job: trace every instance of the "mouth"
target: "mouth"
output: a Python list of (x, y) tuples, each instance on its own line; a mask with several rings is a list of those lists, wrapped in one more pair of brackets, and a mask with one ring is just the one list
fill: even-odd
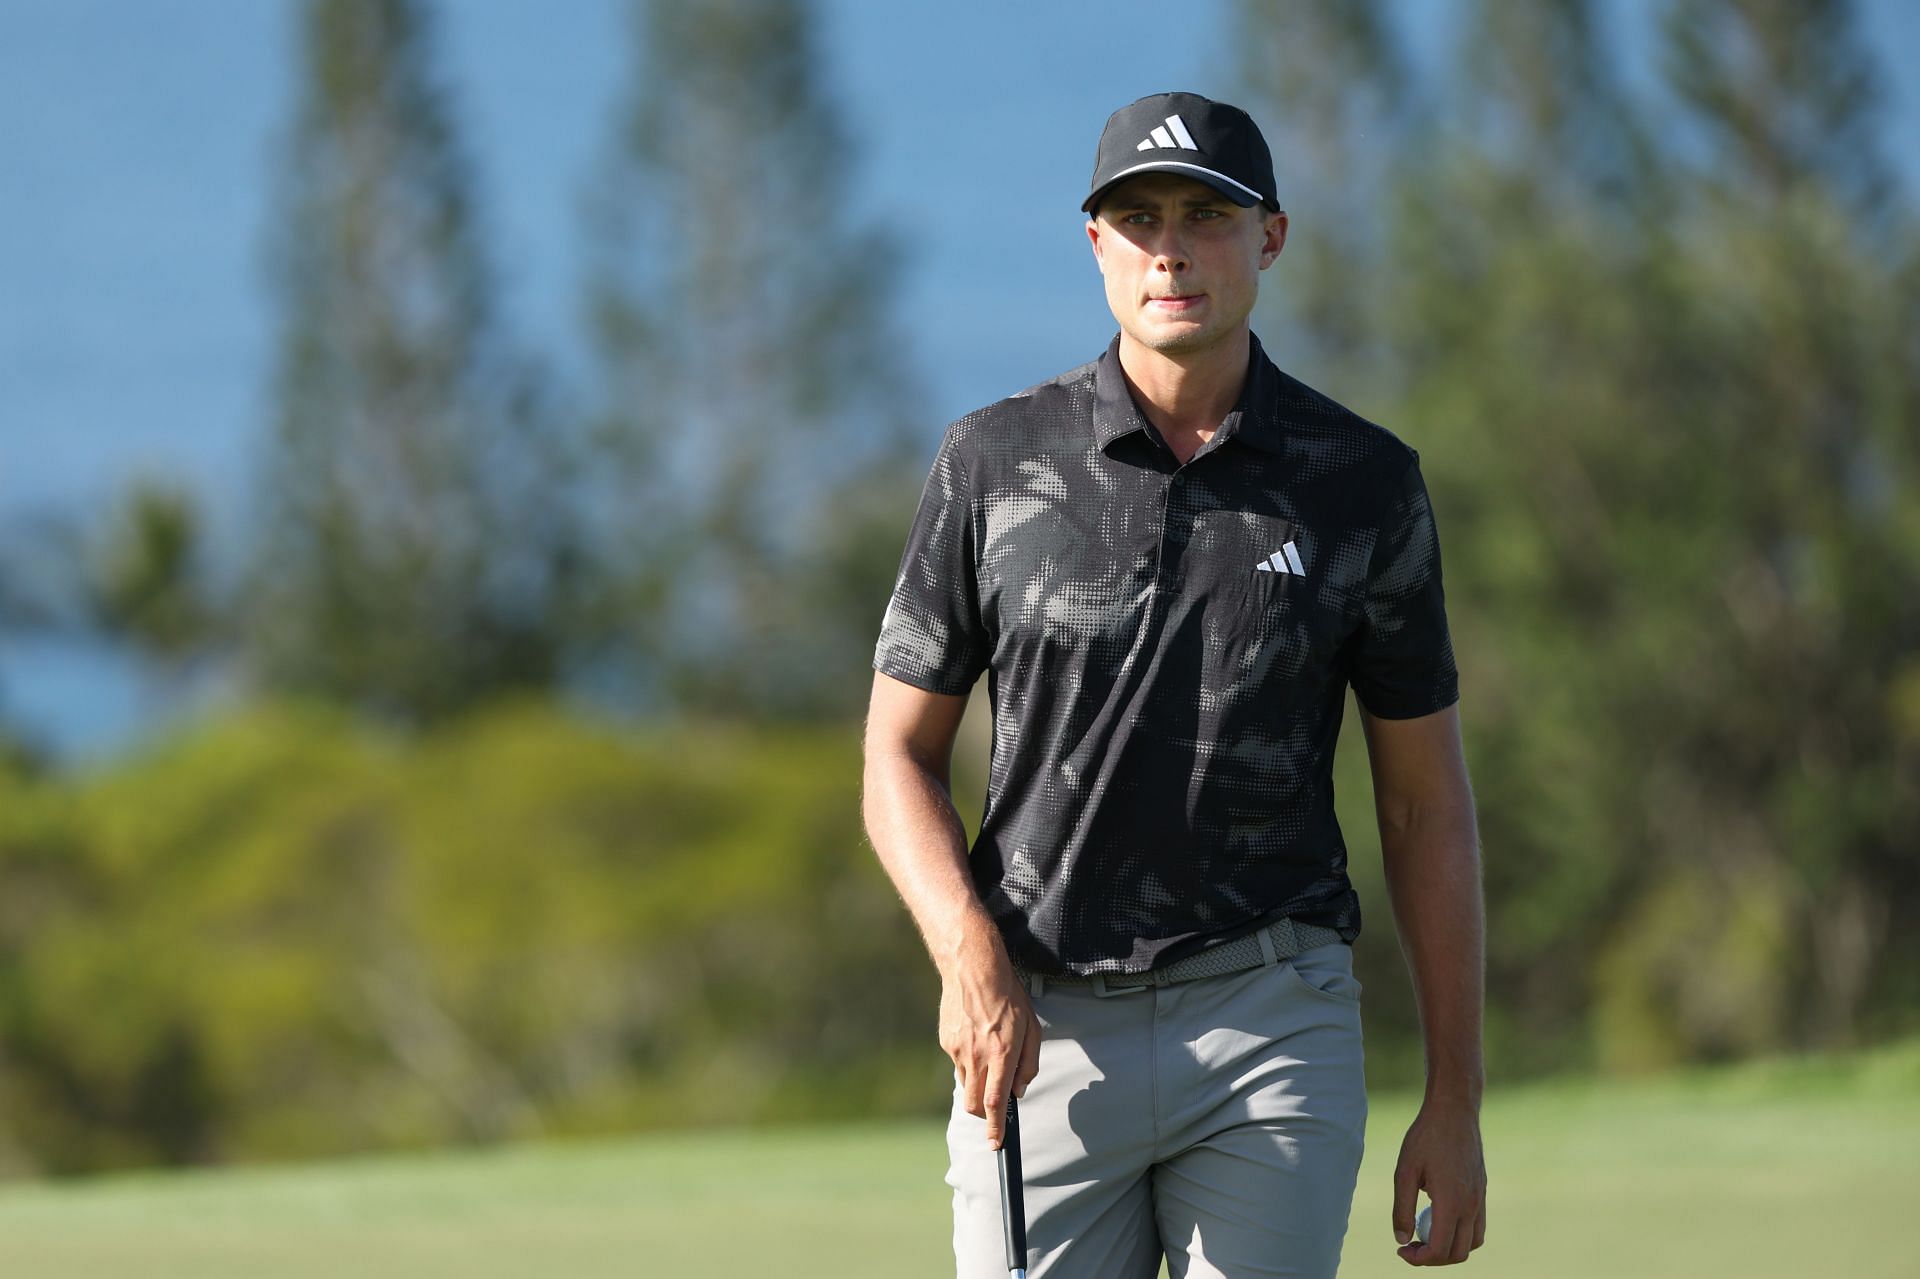
[(1205, 298), (1206, 294), (1190, 294), (1186, 295), (1167, 295), (1149, 296), (1146, 303), (1149, 308), (1171, 314), (1179, 314), (1197, 307)]

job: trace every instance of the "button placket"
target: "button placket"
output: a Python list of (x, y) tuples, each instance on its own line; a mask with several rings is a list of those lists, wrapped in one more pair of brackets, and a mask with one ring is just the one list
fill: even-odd
[(1193, 536), (1197, 507), (1193, 499), (1193, 482), (1189, 476), (1177, 472), (1170, 477), (1161, 515), (1160, 549), (1156, 575), (1156, 591), (1177, 593), (1183, 581), (1185, 557)]
[(1170, 519), (1173, 508), (1173, 491), (1178, 475), (1156, 472), (1158, 483), (1155, 536), (1155, 560), (1152, 584), (1152, 611), (1156, 616), (1164, 609), (1165, 599), (1172, 583), (1168, 561)]

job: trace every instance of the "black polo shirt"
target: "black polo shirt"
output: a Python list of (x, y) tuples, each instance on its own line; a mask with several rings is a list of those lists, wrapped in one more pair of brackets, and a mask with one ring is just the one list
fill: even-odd
[(1457, 700), (1457, 680), (1444, 609), (1438, 539), (1415, 449), (1276, 368), (1254, 338), (1241, 399), (1208, 443), (1182, 465), (1139, 411), (1120, 372), (1117, 337), (1101, 358), (956, 421), (946, 431), (921, 498), (873, 659), (877, 671), (934, 693), (964, 694), (986, 670), (994, 728), (986, 808), (970, 860), (975, 884), (1018, 966), (1042, 973), (1138, 972), (1289, 916), (1358, 937), (1361, 918), (1334, 809), (1331, 771), (1348, 683), (1369, 713), (1394, 719), (1432, 714)]

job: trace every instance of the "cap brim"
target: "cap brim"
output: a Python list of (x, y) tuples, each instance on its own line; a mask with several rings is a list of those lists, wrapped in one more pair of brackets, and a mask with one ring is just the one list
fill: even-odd
[(1095, 189), (1082, 204), (1081, 211), (1090, 213), (1115, 186), (1143, 173), (1164, 172), (1200, 181), (1214, 188), (1239, 207), (1250, 207), (1265, 202), (1265, 197), (1258, 192), (1217, 171), (1190, 162), (1171, 160), (1152, 160), (1128, 167), (1113, 175)]

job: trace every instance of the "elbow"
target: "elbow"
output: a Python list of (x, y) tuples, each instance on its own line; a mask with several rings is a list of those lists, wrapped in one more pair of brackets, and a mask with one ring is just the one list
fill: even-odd
[(863, 787), (870, 793), (880, 790), (904, 776), (910, 776), (938, 786), (942, 791), (950, 791), (949, 768), (950, 755), (945, 757), (908, 737), (877, 738), (869, 734), (864, 747)]
[(1477, 843), (1476, 824), (1471, 791), (1463, 784), (1424, 793), (1378, 795), (1376, 802), (1376, 812), (1383, 839), (1396, 842), (1408, 839), (1426, 840), (1434, 837), (1463, 838), (1470, 844)]

